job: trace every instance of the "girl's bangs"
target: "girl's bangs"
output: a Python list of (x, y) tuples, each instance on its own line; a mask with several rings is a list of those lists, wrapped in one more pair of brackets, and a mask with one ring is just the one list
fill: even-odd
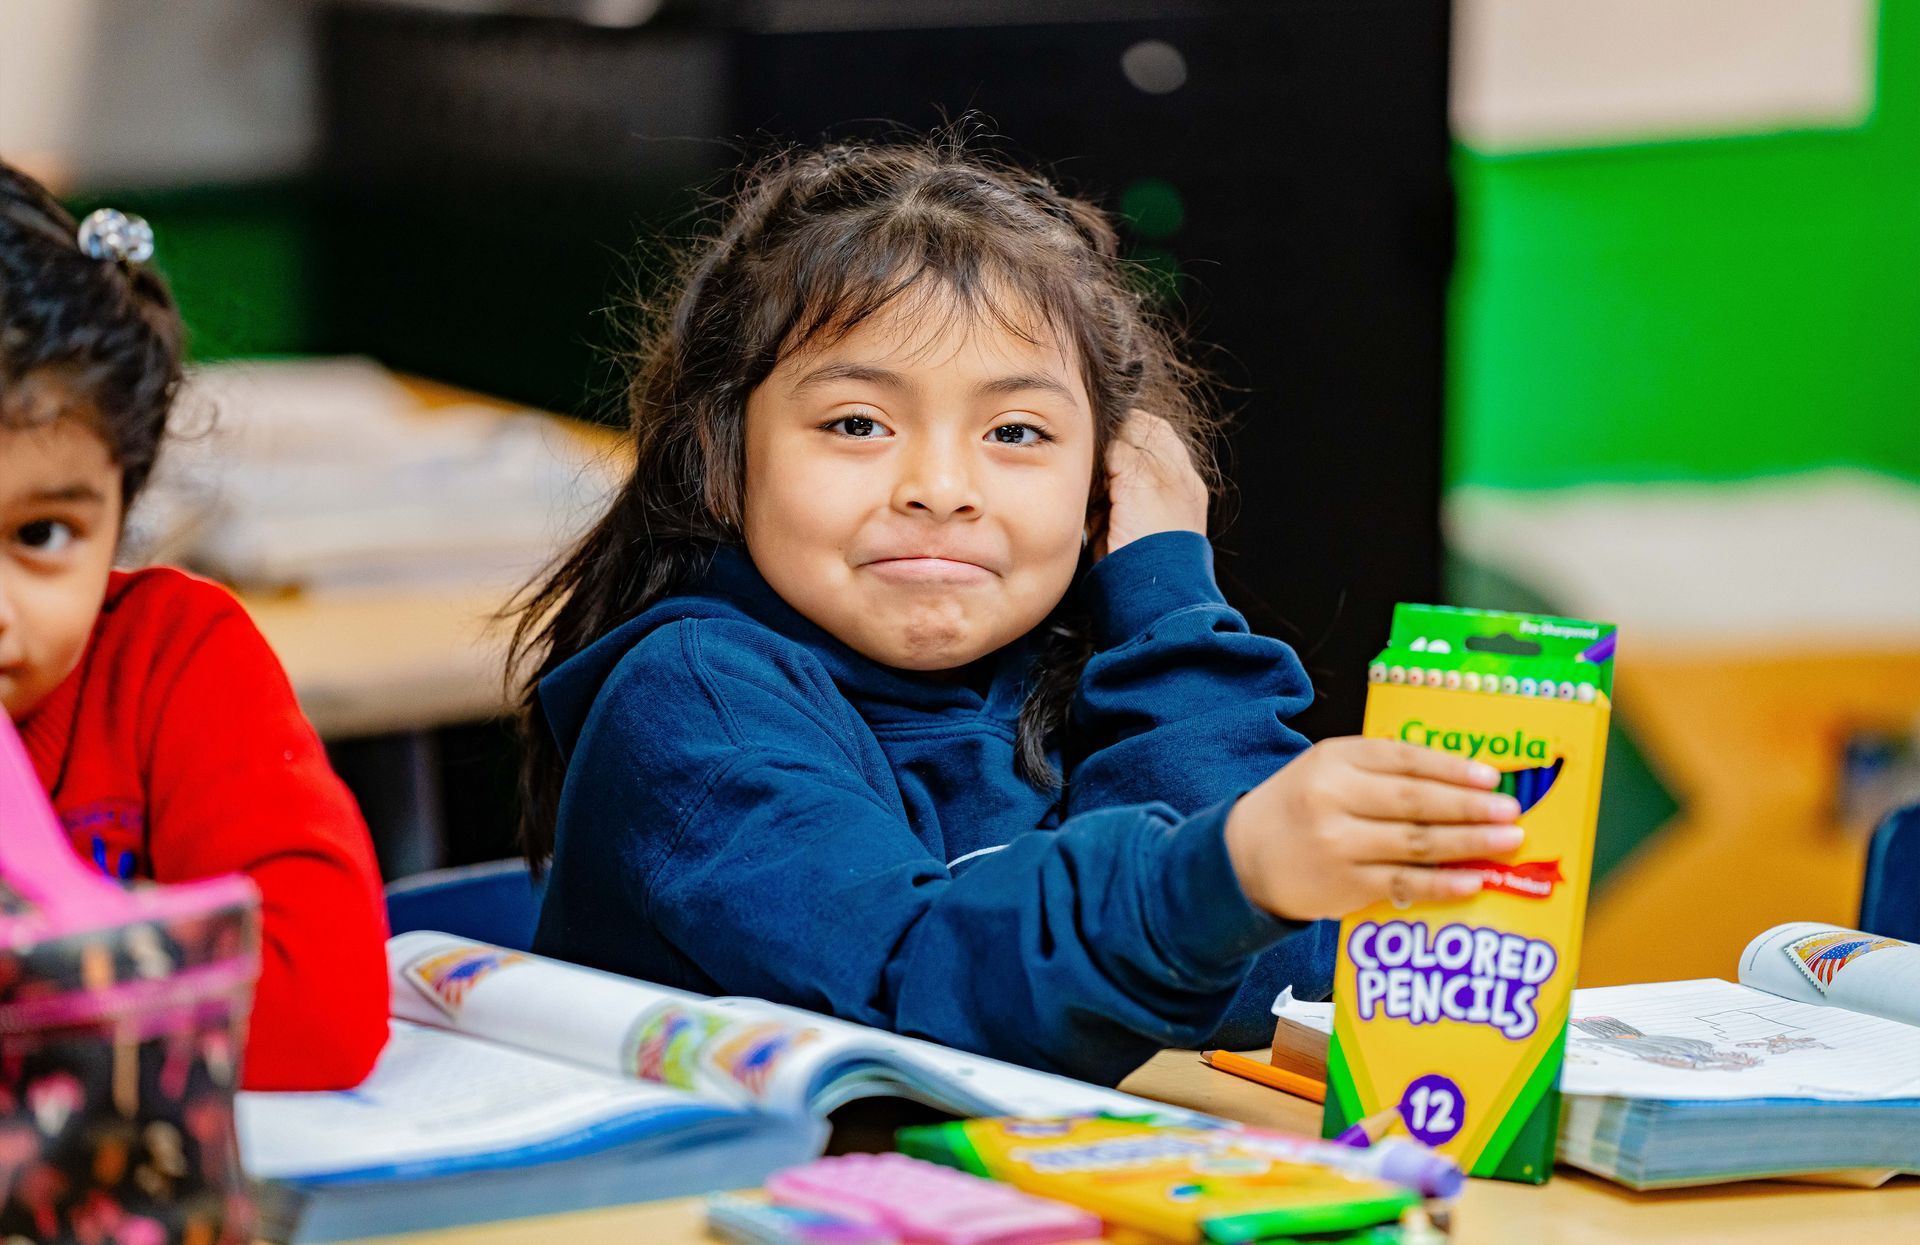
[(992, 325), (1034, 345), (1055, 344), (1072, 355), (1079, 353), (1078, 334), (1071, 329), (1084, 312), (1069, 276), (1037, 254), (1030, 264), (968, 246), (941, 247), (937, 237), (908, 249), (878, 246), (842, 265), (806, 262), (795, 306), (774, 361), (794, 354), (834, 345), (882, 311), (897, 309), (907, 327), (923, 340), (934, 340), (956, 326)]

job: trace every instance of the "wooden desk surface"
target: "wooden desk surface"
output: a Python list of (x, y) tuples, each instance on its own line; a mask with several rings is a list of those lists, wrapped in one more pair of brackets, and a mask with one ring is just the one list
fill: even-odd
[[(1457, 1205), (1453, 1240), (1463, 1245), (1587, 1245), (1602, 1242), (1685, 1242), (1692, 1245), (1798, 1245), (1827, 1240), (1898, 1242), (1920, 1240), (1920, 1178), (1902, 1178), (1878, 1190), (1837, 1189), (1778, 1182), (1757, 1182), (1660, 1193), (1635, 1193), (1562, 1167), (1544, 1187), (1474, 1180)], [(689, 1245), (704, 1241), (700, 1199), (677, 1200), (379, 1239), (383, 1245)], [(1317, 1136), (1319, 1105), (1211, 1070), (1192, 1052), (1168, 1051), (1147, 1063), (1121, 1086), (1129, 1092), (1247, 1122)]]

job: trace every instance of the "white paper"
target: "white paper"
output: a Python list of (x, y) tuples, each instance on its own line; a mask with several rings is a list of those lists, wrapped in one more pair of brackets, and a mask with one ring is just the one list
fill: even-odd
[(1294, 998), (1290, 985), (1282, 991), (1271, 1008), (1272, 1014), (1281, 1019), (1295, 1023), (1322, 1033), (1332, 1034), (1332, 1004), (1328, 1002), (1303, 1002)]
[(237, 1096), (237, 1124), (246, 1170), (257, 1178), (283, 1178), (396, 1167), (474, 1155), (504, 1154), (565, 1138), (597, 1125), (685, 1108), (706, 1109), (712, 1106), (665, 1087), (615, 1078), (510, 1048), (396, 1020), (388, 1043), (369, 1079), (352, 1091), (315, 1093), (243, 1093)]
[(1785, 998), (1879, 1016), (1920, 1026), (1920, 945), (1817, 922), (1795, 922), (1774, 927), (1754, 939), (1740, 956), (1740, 982)]

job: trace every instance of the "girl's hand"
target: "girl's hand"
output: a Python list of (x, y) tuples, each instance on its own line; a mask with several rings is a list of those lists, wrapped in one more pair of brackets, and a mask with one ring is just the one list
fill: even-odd
[(1103, 529), (1098, 533), (1093, 555), (1098, 559), (1144, 536), (1164, 531), (1184, 530), (1205, 534), (1210, 494), (1183, 441), (1165, 419), (1139, 410), (1133, 411), (1106, 452), (1109, 505)]
[(1500, 856), (1515, 849), (1523, 839), (1517, 800), (1491, 791), (1499, 779), (1494, 768), (1428, 748), (1391, 740), (1347, 738), (1322, 741), (1241, 798), (1227, 816), (1226, 843), (1240, 884), (1253, 903), (1276, 916), (1293, 920), (1339, 917), (1384, 898), (1402, 907), (1414, 901), (1459, 900), (1482, 889), (1478, 871), (1435, 868), (1441, 862)]

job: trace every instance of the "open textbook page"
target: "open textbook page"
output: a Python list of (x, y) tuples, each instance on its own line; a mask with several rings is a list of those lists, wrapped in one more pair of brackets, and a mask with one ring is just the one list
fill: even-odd
[(248, 1171), (259, 1178), (355, 1181), (418, 1174), (493, 1170), (603, 1149), (618, 1138), (673, 1133), (685, 1145), (690, 1128), (732, 1135), (766, 1122), (737, 1107), (711, 1103), (667, 1087), (611, 1077), (519, 1050), (397, 1021), (374, 1073), (354, 1091), (334, 1093), (249, 1093), (238, 1096), (239, 1127)]
[(1920, 1029), (1892, 1020), (1783, 998), (1748, 986), (1712, 979), (1575, 990), (1561, 1087), (1568, 1094), (1656, 1099), (1721, 1100), (1756, 1098), (1811, 1098), (1829, 1100), (1920, 1099)]
[(388, 944), (394, 1016), (628, 1077), (684, 1089), (704, 1099), (788, 1114), (825, 1114), (858, 1097), (901, 1096), (961, 1115), (1022, 1114), (1039, 1115), (1099, 1111), (1165, 1114), (1171, 1109), (1125, 1094), (761, 1000), (711, 998), (433, 932), (396, 935)]
[(1920, 945), (1817, 922), (1795, 922), (1773, 927), (1752, 940), (1740, 958), (1739, 979), (1742, 983), (1788, 999), (1845, 1009), (1920, 1026)]
[(813, 1158), (823, 1147), (827, 1125), (811, 1117), (772, 1114), (708, 1100), (666, 1086), (644, 1083), (450, 1032), (394, 1020), (389, 1043), (368, 1080), (351, 1091), (238, 1094), (237, 1123), (244, 1166), (258, 1181), (263, 1239), (307, 1245), (683, 1195), (758, 1181), (773, 1171)]
[[(1920, 1029), (1896, 1021), (1791, 999), (1723, 980), (1711, 979), (1578, 989), (1573, 994), (1561, 1086), (1565, 1095), (1660, 1100), (1732, 1100), (1762, 1098), (1806, 1098), (1842, 1101), (1920, 1098)], [(1273, 1008), (1279, 1020), (1313, 1032), (1331, 1031), (1329, 1004), (1300, 1003), (1284, 993)]]

